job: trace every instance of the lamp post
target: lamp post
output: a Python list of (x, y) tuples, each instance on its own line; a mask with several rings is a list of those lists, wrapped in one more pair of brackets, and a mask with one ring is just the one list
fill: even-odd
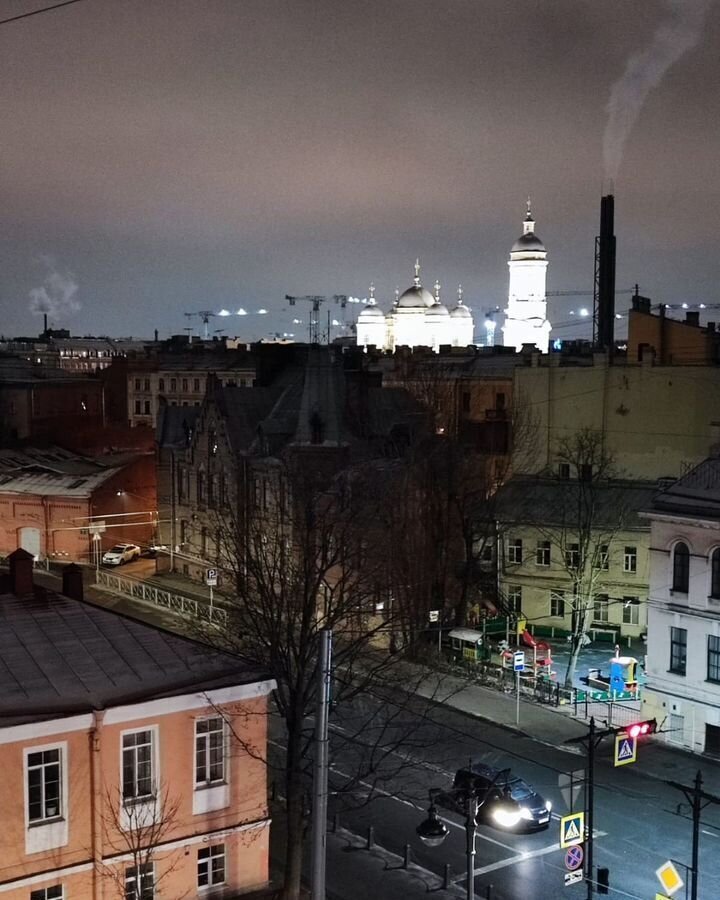
[[(474, 787), (455, 789), (450, 793), (461, 800), (466, 812), (465, 820), (466, 844), (466, 900), (474, 900), (476, 842), (478, 813), (487, 801), (499, 781), (507, 780), (510, 770), (506, 769), (499, 772), (484, 792), (482, 799), (478, 798), (478, 791)], [(428, 810), (428, 818), (416, 827), (416, 832), (422, 841), (429, 847), (439, 846), (449, 834), (449, 830), (439, 817), (437, 808), (432, 801), (432, 797), (439, 792), (431, 791), (431, 804)], [(503, 798), (493, 811), (493, 815), (500, 826), (511, 827), (519, 823), (521, 816), (518, 804), (508, 796), (507, 786), (503, 793)]]

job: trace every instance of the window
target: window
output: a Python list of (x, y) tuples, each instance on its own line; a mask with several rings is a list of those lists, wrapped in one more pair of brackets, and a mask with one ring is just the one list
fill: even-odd
[(63, 889), (62, 885), (56, 885), (51, 887), (38, 889), (31, 891), (30, 900), (63, 900)]
[(194, 392), (199, 392), (200, 390), (200, 380), (199, 378), (195, 378), (193, 384), (193, 388)]
[(223, 718), (219, 716), (206, 719), (197, 720), (195, 724), (195, 782), (197, 786), (208, 786), (215, 783), (223, 782), (225, 777), (225, 732)]
[(208, 555), (208, 533), (207, 528), (203, 526), (201, 530), (201, 554), (204, 559)]
[(179, 466), (177, 472), (177, 490), (178, 500), (181, 501), (185, 498), (185, 488), (184, 484), (185, 480), (185, 471), (182, 466)]
[(551, 546), (550, 541), (538, 541), (536, 549), (536, 565), (541, 566), (550, 566), (551, 560)]
[(159, 377), (158, 386), (160, 392), (164, 392), (165, 388), (165, 382), (164, 378), (160, 378)]
[(176, 390), (176, 385), (177, 383), (175, 378), (171, 378), (170, 383), (170, 388), (171, 392), (175, 392)]
[(672, 590), (682, 593), (688, 593), (689, 587), (689, 547), (683, 542), (678, 542), (674, 548), (673, 557)]
[(609, 619), (609, 599), (607, 595), (599, 594), (594, 597), (594, 605), (593, 620), (597, 622), (607, 623)]
[(62, 817), (61, 764), (61, 751), (59, 747), (45, 750), (27, 753), (28, 821), (31, 825)]
[(581, 564), (580, 555), (580, 548), (578, 543), (572, 543), (567, 545), (565, 553), (565, 564), (568, 569), (579, 569)]
[(146, 415), (150, 415), (150, 401), (146, 400), (145, 402), (144, 400), (144, 414)]
[(580, 480), (587, 482), (592, 481), (593, 473), (593, 469), (591, 464), (583, 463), (580, 466)]
[(130, 867), (125, 870), (125, 900), (153, 900), (155, 895), (154, 888), (154, 867), (152, 863), (141, 865), (137, 867)]
[(670, 627), (670, 672), (684, 676), (686, 672), (687, 631), (688, 630), (682, 628)]
[(481, 561), (486, 562), (492, 562), (493, 556), (493, 548), (491, 543), (487, 541), (482, 548), (480, 556)]
[(217, 456), (218, 447), (217, 436), (216, 432), (214, 428), (210, 428), (208, 431), (208, 455), (213, 456)]
[(639, 617), (640, 603), (638, 597), (623, 597), (624, 604), (623, 607), (622, 620), (623, 624), (634, 625), (639, 625)]
[(144, 379), (144, 391), (149, 393), (150, 389), (150, 380), (148, 379)]
[(560, 479), (565, 480), (569, 480), (570, 476), (570, 467), (569, 463), (558, 463), (558, 475)]
[(135, 392), (136, 391), (140, 391), (141, 389), (141, 381), (138, 377), (134, 381)]
[(710, 595), (711, 597), (720, 599), (720, 548), (713, 550), (711, 558), (711, 584)]
[(550, 617), (565, 617), (565, 600), (563, 594), (555, 591), (550, 591)]
[(122, 735), (122, 795), (125, 802), (152, 797), (154, 792), (153, 777), (153, 755), (152, 734), (151, 730), (145, 730)]
[(624, 550), (623, 565), (623, 571), (627, 573), (637, 573), (637, 548), (633, 546), (625, 546)]
[(509, 612), (514, 613), (519, 613), (522, 609), (522, 587), (519, 585), (509, 585), (507, 595)]
[(196, 493), (198, 503), (203, 503), (205, 498), (205, 487), (204, 474), (202, 471), (198, 471), (196, 477)]
[(506, 399), (504, 393), (501, 392), (496, 394), (495, 401), (495, 406), (496, 410), (505, 410), (506, 404)]
[(598, 554), (598, 566), (601, 570), (605, 571), (609, 571), (609, 545), (605, 544), (599, 545)]
[(518, 564), (522, 563), (522, 539), (510, 539), (508, 547), (508, 562), (511, 563)]
[(225, 883), (225, 844), (219, 844), (209, 847), (203, 848), (198, 850), (198, 888), (208, 887)]
[(135, 414), (141, 414), (141, 401), (136, 399), (134, 402), (134, 408)]
[(720, 682), (720, 637), (712, 635), (708, 635), (707, 672), (707, 681)]
[(183, 377), (182, 382), (182, 389), (183, 393), (188, 391), (188, 379)]

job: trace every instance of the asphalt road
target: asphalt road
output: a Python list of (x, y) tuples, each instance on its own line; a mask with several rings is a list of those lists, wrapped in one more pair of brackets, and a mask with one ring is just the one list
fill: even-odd
[[(414, 862), (441, 876), (444, 864), (450, 863), (453, 881), (462, 886), (466, 862), (464, 827), (460, 815), (441, 811), (451, 831), (443, 846), (428, 849), (414, 831), (426, 814), (430, 788), (449, 789), (455, 770), (472, 759), (503, 768), (508, 766), (554, 804), (550, 828), (531, 834), (506, 833), (481, 824), (478, 829), (475, 867), (477, 896), (483, 896), (488, 883), (494, 885), (495, 895), (506, 900), (536, 900), (585, 898), (585, 885), (564, 886), (565, 852), (559, 848), (559, 817), (568, 813), (557, 782), (561, 774), (584, 767), (584, 756), (542, 744), (530, 738), (441, 706), (435, 708), (432, 722), (418, 716), (410, 750), (395, 745), (392, 729), (384, 725), (386, 756), (378, 767), (383, 776), (379, 780), (368, 776), (349, 796), (337, 795), (331, 801), (331, 813), (338, 812), (342, 826), (362, 836), (372, 824), (377, 844), (400, 855), (408, 842)], [(595, 865), (610, 868), (610, 897), (652, 899), (661, 889), (654, 871), (669, 859), (684, 862), (690, 861), (691, 824), (686, 809), (676, 814), (682, 796), (660, 780), (643, 773), (641, 765), (613, 768), (609, 742), (599, 750), (597, 762)], [(372, 702), (365, 698), (334, 732), (331, 739), (332, 783), (339, 790), (367, 756), (367, 742), (377, 756), (381, 752), (372, 727), (361, 727), (371, 713)], [(700, 860), (700, 899), (717, 900), (720, 893), (720, 807), (708, 807), (703, 813)], [(349, 733), (361, 732), (359, 741), (346, 739)], [(694, 772), (689, 761), (688, 781)], [(675, 900), (685, 896), (682, 889)]]

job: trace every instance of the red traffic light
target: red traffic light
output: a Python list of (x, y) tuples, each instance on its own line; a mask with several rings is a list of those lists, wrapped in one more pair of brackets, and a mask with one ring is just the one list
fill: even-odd
[(633, 738), (637, 738), (642, 735), (651, 734), (655, 733), (657, 726), (656, 719), (651, 719), (645, 721), (632, 724), (624, 729), (629, 736)]

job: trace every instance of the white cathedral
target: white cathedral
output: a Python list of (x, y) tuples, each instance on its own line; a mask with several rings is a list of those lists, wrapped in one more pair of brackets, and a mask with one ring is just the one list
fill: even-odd
[[(357, 344), (364, 347), (373, 345), (380, 349), (394, 350), (400, 346), (425, 346), (437, 351), (444, 345), (463, 347), (474, 344), (474, 321), (470, 309), (464, 304), (462, 287), (458, 287), (457, 304), (450, 310), (441, 302), (440, 285), (436, 280), (433, 295), (422, 285), (419, 261), (416, 261), (413, 283), (401, 296), (397, 290), (392, 309), (385, 314), (376, 303), (374, 286), (370, 285), (370, 296), (357, 319), (356, 334)], [(521, 349), (524, 343), (534, 344), (546, 354), (551, 325), (546, 318), (546, 285), (547, 253), (535, 230), (529, 202), (522, 234), (512, 247), (508, 264), (510, 273), (508, 305), (505, 311), (506, 321), (503, 327), (504, 345)]]

